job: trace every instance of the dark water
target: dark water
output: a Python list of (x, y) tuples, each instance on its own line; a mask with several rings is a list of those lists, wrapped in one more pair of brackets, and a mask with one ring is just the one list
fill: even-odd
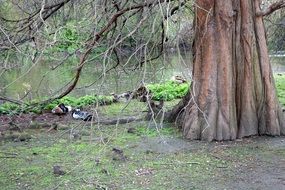
[[(176, 53), (172, 54), (167, 54), (160, 58), (149, 63), (145, 66), (139, 69), (134, 69), (134, 65), (137, 65), (136, 61), (128, 62), (126, 60), (121, 63), (125, 66), (120, 66), (108, 72), (106, 72), (110, 66), (95, 61), (87, 64), (84, 68), (78, 85), (71, 95), (75, 96), (101, 94), (108, 95), (113, 92), (118, 93), (124, 92), (130, 90), (136, 89), (142, 82), (147, 83), (159, 83), (168, 80), (175, 75), (182, 75), (189, 79), (191, 76), (191, 64), (192, 62), (191, 53), (187, 53), (182, 55)], [(76, 60), (74, 63), (66, 63), (54, 70), (50, 69), (56, 65), (56, 62), (41, 61), (35, 64), (26, 64), (23, 66), (4, 72), (0, 72), (0, 94), (12, 98), (41, 99), (45, 97), (55, 95), (62, 91), (73, 78), (75, 73)], [(271, 57), (272, 68), (275, 73), (285, 73), (285, 57)]]

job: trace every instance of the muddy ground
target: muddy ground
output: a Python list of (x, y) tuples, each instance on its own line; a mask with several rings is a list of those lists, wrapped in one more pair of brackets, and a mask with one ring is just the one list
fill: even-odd
[[(62, 116), (55, 116), (49, 113), (40, 115), (26, 114), (12, 117), (0, 115), (0, 129), (1, 133), (0, 148), (0, 189), (249, 189), (268, 189), (281, 190), (285, 189), (285, 137), (255, 137), (240, 139), (236, 141), (222, 142), (213, 142), (187, 141), (182, 138), (180, 131), (174, 128), (172, 124), (156, 125), (152, 122), (139, 121), (120, 125), (101, 125), (71, 120), (70, 115)], [(59, 166), (62, 171), (57, 174), (54, 170), (54, 166)], [(99, 112), (103, 118), (104, 111)], [(132, 113), (136, 115), (139, 113), (134, 111)], [(117, 118), (116, 113), (111, 116)], [(111, 107), (114, 112), (116, 107)]]

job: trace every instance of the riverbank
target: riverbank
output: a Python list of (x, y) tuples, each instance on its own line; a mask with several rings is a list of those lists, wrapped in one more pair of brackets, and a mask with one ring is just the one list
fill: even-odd
[[(40, 114), (31, 113), (11, 115), (1, 115), (0, 140), (0, 186), (2, 190), (19, 189), (243, 189), (247, 190), (254, 189), (284, 189), (285, 183), (285, 137), (254, 137), (225, 142), (213, 142), (187, 141), (182, 138), (181, 133), (173, 124), (163, 123), (159, 121), (139, 121), (122, 124), (106, 125), (100, 122), (106, 119), (117, 119), (127, 117), (145, 117), (148, 103), (132, 100), (128, 102), (120, 102), (102, 106), (85, 106), (84, 110), (94, 113), (99, 120), (86, 122), (74, 120), (70, 114), (58, 116), (49, 112)], [(278, 93), (282, 95), (285, 77), (280, 75), (276, 81), (278, 88)], [(179, 98), (170, 101), (166, 101), (164, 107), (166, 111), (178, 103)]]

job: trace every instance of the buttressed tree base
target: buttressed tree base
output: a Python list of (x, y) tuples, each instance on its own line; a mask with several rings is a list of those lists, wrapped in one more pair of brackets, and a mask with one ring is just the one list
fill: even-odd
[[(176, 120), (181, 125), (184, 137), (188, 139), (200, 139), (209, 141), (216, 140), (233, 140), (239, 138), (255, 135), (269, 135), (276, 136), (285, 134), (285, 123), (283, 114), (276, 95), (274, 81), (267, 48), (263, 17), (270, 12), (269, 10), (261, 11), (259, 0), (230, 0), (226, 1), (214, 0), (197, 0), (195, 11), (195, 26), (196, 34), (193, 46), (194, 53), (193, 76), (193, 80), (190, 92), (171, 113), (170, 120)], [(271, 11), (274, 11), (271, 5)]]

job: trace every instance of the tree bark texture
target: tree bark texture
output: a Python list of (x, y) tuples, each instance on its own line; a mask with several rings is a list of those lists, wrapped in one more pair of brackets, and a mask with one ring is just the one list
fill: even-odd
[[(193, 80), (190, 92), (180, 105), (180, 107), (176, 107), (172, 113), (177, 116), (177, 113), (183, 112), (182, 117), (180, 119), (184, 136), (189, 139), (216, 140), (231, 140), (248, 136), (257, 135), (285, 135), (285, 126), (284, 117), (276, 95), (275, 86), (269, 59), (268, 51), (266, 41), (266, 36), (262, 16), (257, 16), (256, 12), (260, 12), (260, 0), (196, 0), (196, 9), (195, 24), (196, 34), (193, 46), (194, 53), (193, 76)], [(187, 106), (185, 103), (187, 99)]]

